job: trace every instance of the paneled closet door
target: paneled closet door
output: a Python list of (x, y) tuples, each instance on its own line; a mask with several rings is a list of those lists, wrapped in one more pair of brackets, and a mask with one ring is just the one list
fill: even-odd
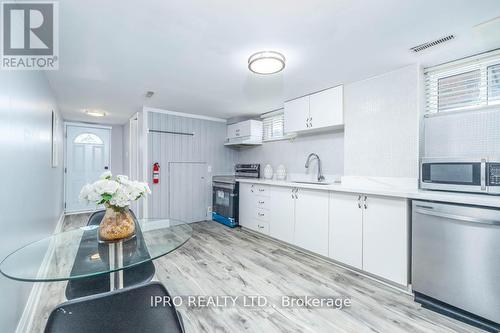
[(190, 222), (194, 222), (206, 220), (208, 206), (207, 199), (207, 167), (206, 163), (174, 162), (169, 162), (169, 202), (170, 218)]

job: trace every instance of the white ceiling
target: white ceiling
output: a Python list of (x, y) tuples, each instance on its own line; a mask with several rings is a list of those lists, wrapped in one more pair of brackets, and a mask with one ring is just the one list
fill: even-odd
[[(242, 115), (262, 113), (281, 107), (285, 100), (328, 87), (362, 79), (413, 63), (432, 65), (500, 47), (500, 20), (474, 27), (481, 23), (500, 16), (499, 0), (381, 0), (377, 1), (355, 0), (260, 0), (246, 1), (224, 0), (211, 1), (201, 0), (138, 1), (60, 0), (60, 69), (47, 74), (64, 116), (67, 120), (96, 121), (83, 113), (81, 109), (92, 108), (108, 111), (104, 123), (123, 123), (144, 105), (175, 111), (193, 113), (225, 118)], [(247, 70), (248, 55), (261, 50), (277, 50), (287, 57), (285, 72), (271, 76), (259, 76)], [(451, 33), (458, 35), (455, 40), (419, 54), (413, 54), (407, 49), (418, 44), (442, 37)], [(154, 97), (147, 100), (144, 95), (147, 90), (155, 91)]]

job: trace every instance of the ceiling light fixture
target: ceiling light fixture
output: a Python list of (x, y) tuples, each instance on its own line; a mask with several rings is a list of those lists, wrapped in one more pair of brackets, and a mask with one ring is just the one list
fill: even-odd
[(90, 110), (88, 109), (84, 111), (87, 115), (95, 117), (103, 117), (107, 115), (106, 112), (97, 110)]
[(281, 53), (273, 51), (261, 51), (251, 55), (248, 60), (248, 69), (253, 72), (257, 74), (261, 74), (265, 75), (277, 73), (281, 71), (285, 68), (285, 57)]

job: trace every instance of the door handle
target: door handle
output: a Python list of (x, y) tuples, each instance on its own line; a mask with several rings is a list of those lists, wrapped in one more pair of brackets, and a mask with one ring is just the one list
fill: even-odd
[(108, 170), (109, 168), (110, 167), (106, 166), (105, 165), (104, 170)]
[(480, 179), (481, 190), (483, 191), (486, 190), (486, 159), (481, 159)]
[(500, 220), (493, 220), (478, 218), (476, 217), (459, 215), (447, 213), (435, 211), (430, 211), (426, 209), (416, 209), (415, 212), (421, 214), (438, 217), (449, 219), (457, 220), (467, 222), (492, 225), (500, 225)]

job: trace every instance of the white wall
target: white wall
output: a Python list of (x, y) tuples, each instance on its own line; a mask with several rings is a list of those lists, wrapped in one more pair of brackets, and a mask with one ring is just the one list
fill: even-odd
[(111, 132), (111, 170), (113, 175), (124, 174), (124, 160), (125, 162), (124, 153), (124, 125), (113, 125)]
[[(206, 163), (207, 171), (204, 188), (207, 207), (211, 206), (212, 196), (212, 186), (211, 179), (212, 175), (231, 174), (237, 161), (237, 151), (224, 146), (226, 131), (226, 123), (202, 119), (189, 118), (174, 115), (152, 112), (147, 112), (148, 128), (154, 130), (194, 133), (193, 136), (159, 133), (151, 133), (147, 134), (148, 144), (147, 182), (151, 185), (152, 195), (148, 197), (148, 218), (162, 218), (171, 217), (169, 208), (171, 196), (176, 194), (176, 188), (171, 188), (169, 181), (169, 164), (173, 162), (187, 162)], [(152, 165), (156, 162), (160, 163), (160, 184), (152, 184)], [(182, 179), (178, 187), (196, 188), (194, 179)], [(185, 207), (189, 207), (192, 202), (186, 202)], [(209, 173), (208, 166), (212, 169)]]
[[(0, 258), (4, 257), (17, 248), (51, 234), (63, 210), (63, 145), (59, 144), (59, 167), (51, 168), (51, 110), (57, 111), (56, 103), (43, 73), (34, 71), (3, 71), (0, 75), (0, 113), (2, 117), (0, 124), (0, 172), (2, 179), (0, 190), (0, 225), (2, 232), (2, 239), (0, 243)], [(32, 284), (24, 282), (14, 281), (0, 275), (0, 324), (2, 332), (14, 332), (27, 300)], [(60, 115), (60, 127), (56, 130), (61, 144), (63, 136), (62, 118)]]
[[(306, 171), (304, 164), (309, 153), (315, 152), (321, 159), (324, 174), (339, 175), (343, 175), (344, 143), (344, 135), (343, 131), (330, 132), (301, 135), (292, 140), (285, 140), (266, 142), (262, 146), (241, 149), (239, 155), (239, 163), (261, 163), (261, 174), (266, 164), (270, 164), (275, 171), (279, 164), (283, 164), (286, 168), (288, 173), (305, 173)], [(315, 172), (316, 165), (311, 165)]]
[(344, 116), (345, 120), (344, 161), (344, 175), (349, 176), (390, 177), (418, 178), (419, 138), (419, 122), (421, 114), (421, 71), (419, 65), (411, 65), (382, 75), (346, 85), (344, 91)]

